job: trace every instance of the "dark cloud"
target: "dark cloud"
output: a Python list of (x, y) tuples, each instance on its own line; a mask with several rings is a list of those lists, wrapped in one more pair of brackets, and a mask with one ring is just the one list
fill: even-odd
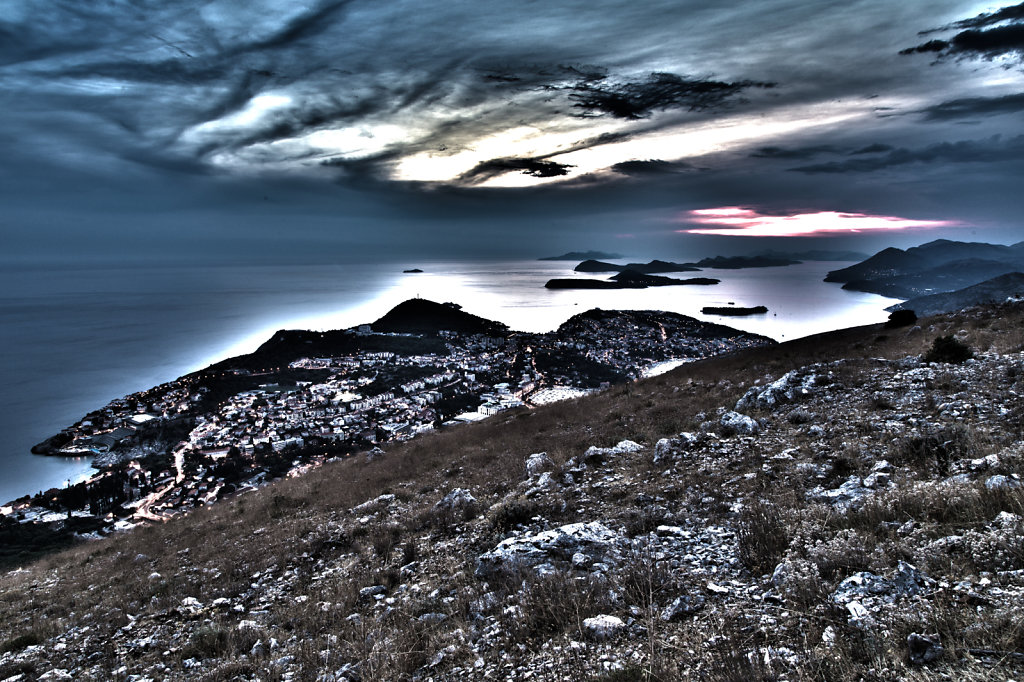
[(463, 174), (462, 179), (471, 183), (479, 182), (505, 173), (519, 171), (526, 175), (542, 178), (553, 177), (568, 175), (569, 171), (573, 166), (543, 159), (535, 158), (500, 158), (482, 162), (469, 171)]
[(939, 29), (934, 29), (922, 32), (924, 34), (953, 29), (959, 29), (980, 28), (992, 25), (1006, 21), (1024, 20), (1024, 2), (1017, 5), (1005, 7), (995, 11), (980, 14), (972, 18), (958, 21)]
[(937, 53), (943, 56), (977, 57), (991, 59), (1005, 55), (1020, 57), (1024, 56), (1024, 3), (991, 12), (980, 14), (975, 17), (955, 22), (943, 28), (924, 31), (921, 34), (957, 29), (964, 29), (948, 40), (933, 39), (922, 44), (901, 50), (899, 54), (906, 55), (921, 53)]
[(617, 163), (610, 167), (612, 171), (625, 175), (635, 175), (640, 176), (674, 174), (692, 172), (699, 169), (693, 165), (685, 162), (672, 162), (656, 159), (649, 160), (634, 160)]
[[(15, 222), (41, 251), (68, 243), (120, 255), (128, 243), (159, 241), (161, 254), (184, 234), (174, 253), (189, 254), (211, 234), (210, 258), (246, 256), (258, 241), (270, 261), (286, 251), (301, 260), (302, 239), (319, 244), (377, 244), (382, 253), (402, 247), (485, 251), (503, 244), (526, 250), (557, 231), (599, 240), (622, 232), (665, 231), (665, 218), (681, 208), (750, 204), (764, 211), (837, 207), (889, 215), (998, 210), (999, 216), (1020, 216), (1019, 175), (1008, 173), (1004, 146), (1016, 144), (1015, 112), (1016, 98), (976, 99), (1011, 91), (985, 88), (998, 65), (925, 69), (925, 59), (891, 59), (893, 46), (909, 45), (918, 28), (976, 13), (967, 0), (902, 3), (880, 0), (825, 3), (813, 12), (791, 0), (644, 0), (567, 0), (555, 3), (451, 2), (422, 7), (413, 0), (246, 0), (0, 0), (0, 199), (7, 226)], [(1020, 19), (1008, 8), (946, 26), (933, 56), (982, 54), (968, 31), (994, 31)], [(983, 117), (982, 139), (1003, 131), (1003, 141), (971, 156), (967, 148), (935, 149), (961, 118)], [(518, 139), (531, 139), (531, 150), (513, 143), (455, 167), (458, 155)], [(782, 168), (835, 160), (839, 170), (779, 173)], [(486, 180), (514, 175), (530, 188), (497, 188)], [(715, 154), (690, 158), (704, 130)], [(891, 169), (883, 175), (841, 165), (855, 161)], [(524, 224), (535, 225), (530, 244), (503, 237), (522, 233)], [(886, 119), (864, 110), (873, 94), (879, 111), (897, 107)], [(956, 162), (971, 157), (970, 174)]]
[(766, 146), (760, 147), (750, 154), (751, 157), (758, 158), (799, 159), (805, 159), (828, 153), (837, 153), (838, 150), (832, 145), (816, 145), (797, 148), (785, 148), (777, 146)]
[(1024, 93), (1016, 93), (999, 97), (982, 97), (964, 98), (942, 102), (919, 111), (926, 121), (943, 121), (981, 116), (988, 116), (1024, 112)]
[(849, 152), (850, 155), (876, 154), (890, 151), (894, 149), (891, 145), (878, 143), (874, 143)]
[(744, 90), (751, 88), (774, 88), (774, 83), (749, 81), (727, 82), (685, 77), (670, 73), (652, 73), (645, 80), (613, 84), (602, 82), (583, 81), (573, 86), (569, 98), (584, 117), (606, 115), (618, 118), (635, 120), (649, 117), (656, 111), (677, 108), (693, 111), (722, 107)]
[(903, 148), (895, 149), (884, 155), (871, 158), (859, 158), (797, 167), (790, 170), (808, 174), (865, 173), (915, 163), (933, 164), (938, 163), (989, 163), (1003, 161), (1018, 161), (1024, 158), (1024, 134), (1005, 140), (998, 135), (987, 139), (940, 143), (916, 150)]

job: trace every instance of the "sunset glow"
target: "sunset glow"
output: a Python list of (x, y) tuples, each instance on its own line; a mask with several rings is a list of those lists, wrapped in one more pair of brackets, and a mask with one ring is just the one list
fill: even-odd
[(741, 207), (722, 207), (688, 211), (677, 217), (680, 222), (702, 225), (707, 227), (693, 227), (677, 230), (678, 233), (727, 236), (777, 237), (816, 236), (875, 231), (893, 231), (947, 227), (954, 227), (958, 224), (953, 221), (919, 220), (906, 219), (901, 217), (825, 211), (787, 215), (764, 215), (755, 210)]

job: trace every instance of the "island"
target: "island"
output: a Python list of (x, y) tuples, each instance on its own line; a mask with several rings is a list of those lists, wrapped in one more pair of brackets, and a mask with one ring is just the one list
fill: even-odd
[(649, 287), (687, 285), (714, 285), (721, 282), (717, 279), (700, 277), (696, 278), (680, 279), (642, 273), (634, 270), (624, 270), (606, 280), (600, 280), (580, 278), (557, 278), (549, 280), (544, 287), (550, 289), (640, 289)]
[(623, 258), (622, 254), (592, 250), (580, 252), (573, 251), (557, 256), (552, 256), (539, 258), (540, 261), (578, 261), (591, 259), (595, 260), (606, 259), (616, 259)]
[(655, 259), (647, 263), (629, 263), (625, 265), (618, 265), (593, 259), (580, 262), (573, 271), (594, 273), (607, 272), (621, 272), (629, 269), (644, 274), (671, 272), (685, 272), (697, 271), (701, 269), (690, 263), (678, 263), (659, 260)]
[(731, 257), (718, 256), (711, 258), (705, 258), (697, 262), (696, 265), (703, 268), (722, 269), (738, 269), (787, 266), (801, 263), (801, 261), (787, 258), (762, 256), (735, 256)]
[(760, 314), (764, 314), (768, 312), (768, 308), (764, 305), (752, 307), (724, 306), (707, 306), (702, 308), (701, 313), (708, 315), (731, 316), (744, 316)]
[(417, 268), (413, 268), (411, 269), (407, 269), (403, 270), (403, 273), (410, 274), (417, 273), (421, 273), (425, 272), (421, 269)]

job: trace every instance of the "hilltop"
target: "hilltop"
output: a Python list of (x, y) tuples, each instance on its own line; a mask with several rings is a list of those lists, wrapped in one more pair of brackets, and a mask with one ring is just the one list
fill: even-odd
[[(1018, 611), (1024, 600), (1024, 418), (1024, 305), (1005, 304), (927, 319), (897, 330), (871, 325), (692, 362), (652, 379), (627, 383), (579, 400), (504, 412), (491, 419), (388, 445), (377, 453), (345, 459), (161, 524), (76, 547), (1, 577), (0, 588), (0, 675), (61, 679), (299, 679), (344, 680), (574, 679), (589, 680), (1003, 680), (1024, 674), (1024, 639)], [(566, 335), (604, 325), (602, 313), (587, 313), (567, 322)], [(929, 349), (966, 345), (975, 357), (955, 365)]]

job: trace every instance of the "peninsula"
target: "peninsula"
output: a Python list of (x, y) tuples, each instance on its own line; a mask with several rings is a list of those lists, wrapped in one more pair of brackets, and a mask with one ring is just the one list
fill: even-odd
[(458, 304), (411, 298), (370, 324), (326, 332), (280, 330), (252, 353), (228, 359), (173, 381), (110, 402), (33, 448), (40, 455), (92, 456), (99, 472), (86, 482), (15, 501), (0, 518), (9, 528), (0, 545), (10, 552), (30, 551), (19, 537), (47, 546), (161, 520), (258, 487), (270, 480), (355, 453), (509, 410), (522, 410), (640, 378), (653, 365), (699, 359), (744, 348), (775, 344), (771, 339), (669, 312), (591, 310), (572, 317), (551, 333), (540, 334), (512, 331), (504, 324), (464, 312)]

